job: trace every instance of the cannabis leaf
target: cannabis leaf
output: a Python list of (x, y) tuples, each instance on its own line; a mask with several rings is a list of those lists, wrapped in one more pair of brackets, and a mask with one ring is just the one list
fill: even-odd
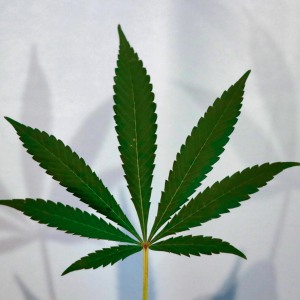
[(246, 256), (240, 251), (231, 245), (227, 242), (225, 242), (220, 239), (215, 239), (211, 237), (195, 236), (190, 235), (188, 236), (181, 236), (174, 238), (173, 237), (167, 240), (162, 241), (152, 245), (149, 248), (152, 250), (162, 251), (169, 252), (180, 255), (182, 254), (186, 256), (190, 256), (190, 254), (197, 256), (201, 255), (198, 253), (209, 255), (213, 253), (218, 254), (221, 252), (226, 253), (231, 253), (239, 256), (246, 259)]
[(181, 146), (180, 152), (177, 155), (173, 165), (173, 170), (170, 171), (169, 178), (165, 183), (165, 190), (162, 194), (161, 200), (159, 204), (158, 211), (149, 239), (151, 239), (160, 227), (182, 206), (201, 184), (201, 181), (206, 178), (206, 174), (212, 170), (212, 165), (219, 160), (219, 155), (224, 151), (224, 147), (229, 140), (229, 136), (234, 130), (233, 126), (237, 121), (237, 117), (240, 113), (241, 104), (243, 97), (245, 82), (251, 71), (247, 71), (234, 86), (231, 86), (228, 91), (224, 92), (221, 97), (216, 99), (212, 107), (210, 106), (204, 116), (204, 118), (200, 118), (197, 127), (193, 128), (191, 135), (187, 137), (185, 144)]
[(81, 158), (60, 140), (57, 140), (53, 135), (49, 136), (45, 131), (41, 132), (37, 129), (33, 129), (9, 118), (5, 117), (15, 128), (24, 146), (29, 154), (33, 155), (33, 159), (40, 163), (41, 167), (47, 170), (46, 173), (53, 176), (53, 179), (59, 181), (62, 186), (67, 187), (67, 191), (72, 193), (82, 201), (97, 211), (126, 229), (139, 239), (140, 239), (138, 234), (112, 195), (97, 176), (85, 162), (82, 157)]
[(114, 241), (126, 242), (138, 244), (138, 242), (110, 224), (92, 214), (91, 216), (88, 212), (83, 212), (78, 208), (74, 209), (73, 207), (60, 203), (55, 203), (49, 200), (47, 202), (41, 199), (32, 199), (28, 198), (26, 199), (0, 200), (0, 204), (12, 207), (23, 212), (33, 220), (37, 221), (42, 224), (46, 224), (50, 227), (57, 227), (58, 230), (62, 230), (72, 234), (90, 238), (111, 240)]
[(212, 185), (212, 187), (207, 187), (204, 192), (200, 193), (186, 205), (182, 207), (179, 213), (172, 218), (172, 219), (152, 241), (152, 243), (162, 238), (175, 233), (187, 230), (193, 227), (199, 226), (203, 223), (215, 218), (219, 218), (221, 214), (228, 213), (230, 209), (240, 206), (239, 202), (244, 201), (250, 198), (249, 194), (257, 192), (260, 187), (264, 186), (277, 174), (289, 167), (300, 165), (299, 163), (282, 163), (278, 162), (272, 164), (266, 163), (260, 166), (255, 166), (251, 168), (247, 168), (241, 172), (236, 172), (233, 176), (224, 178), (221, 182), (217, 182)]
[[(105, 248), (89, 254), (74, 263), (65, 270), (62, 275), (73, 271), (107, 266), (143, 250), (144, 284), (143, 299), (148, 299), (148, 249), (169, 252), (180, 255), (190, 255), (230, 253), (246, 259), (245, 255), (229, 243), (216, 238), (200, 236), (179, 236), (160, 241), (164, 237), (184, 231), (227, 213), (231, 209), (239, 206), (261, 187), (266, 185), (277, 174), (287, 168), (300, 165), (296, 162), (282, 162), (268, 163), (243, 170), (225, 178), (209, 187), (189, 201), (189, 197), (193, 194), (218, 160), (233, 131), (242, 106), (245, 83), (250, 73), (250, 69), (218, 99), (210, 106), (181, 147), (171, 170), (159, 203), (158, 212), (148, 238), (147, 227), (150, 203), (156, 146), (156, 106), (149, 75), (123, 33), (119, 24), (120, 49), (117, 64), (114, 89), (114, 104), (116, 130), (120, 144), (119, 148), (129, 191), (139, 219), (142, 234), (141, 238), (112, 195), (83, 159), (61, 141), (43, 131), (26, 126), (5, 116), (15, 129), (27, 151), (40, 166), (71, 193), (99, 213), (121, 226), (134, 236), (137, 240), (129, 236), (103, 219), (61, 203), (48, 200), (26, 198), (22, 199), (0, 200), (0, 204), (14, 208), (42, 224), (84, 237), (131, 243), (136, 245), (119, 245), (115, 247)], [(159, 233), (158, 230), (170, 219), (171, 219)]]
[(115, 103), (114, 108), (116, 115), (114, 116), (117, 126), (115, 127), (120, 145), (119, 148), (129, 190), (138, 215), (144, 240), (147, 238), (147, 224), (150, 205), (151, 185), (153, 175), (155, 152), (157, 146), (155, 146), (157, 125), (155, 123), (157, 116), (155, 113), (156, 104), (153, 102), (154, 96), (150, 82), (150, 76), (146, 74), (146, 70), (138, 56), (131, 47), (119, 25), (120, 49), (117, 64), (114, 89), (115, 93), (114, 98)]
[(104, 248), (93, 253), (88, 254), (88, 256), (82, 258), (74, 263), (63, 272), (62, 276), (73, 271), (83, 269), (87, 269), (91, 268), (95, 269), (101, 266), (105, 267), (106, 266), (111, 263), (111, 265), (122, 259), (123, 261), (127, 257), (142, 250), (142, 247), (131, 245), (119, 245), (118, 247)]

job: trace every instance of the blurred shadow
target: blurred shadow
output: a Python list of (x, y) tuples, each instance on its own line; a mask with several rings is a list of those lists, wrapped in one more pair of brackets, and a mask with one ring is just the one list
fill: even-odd
[(242, 262), (240, 258), (236, 259), (235, 263), (229, 275), (217, 293), (213, 296), (207, 296), (195, 298), (194, 300), (234, 300), (236, 295), (238, 284), (238, 274), (240, 270)]
[(40, 299), (35, 296), (34, 295), (29, 289), (25, 283), (23, 283), (23, 282), (18, 275), (16, 275), (14, 276), (16, 281), (17, 281), (17, 284), (21, 290), (25, 300), (38, 300)]
[(0, 194), (4, 196), (3, 197), (2, 199), (9, 199), (9, 193), (5, 187), (1, 182), (0, 180)]
[[(280, 161), (295, 161), (299, 160), (295, 141), (298, 134), (296, 121), (298, 112), (294, 78), (286, 58), (280, 46), (270, 35), (268, 31), (258, 24), (257, 19), (245, 8), (243, 12), (246, 18), (250, 32), (250, 40), (249, 47), (252, 60), (251, 68), (258, 87), (269, 113), (273, 134), (268, 136), (263, 132), (258, 124), (243, 112), (237, 125), (240, 133), (238, 143), (231, 142), (241, 160), (249, 163), (253, 157), (262, 157), (271, 162)], [(280, 194), (284, 200), (273, 241), (270, 247), (269, 257), (265, 260), (257, 263), (253, 266), (238, 280), (236, 276), (232, 280), (232, 272), (222, 289), (213, 296), (200, 297), (196, 299), (235, 299), (242, 300), (263, 299), (274, 300), (278, 299), (277, 292), (276, 271), (273, 263), (284, 226), (288, 202), (292, 197), (292, 192), (300, 189), (299, 181), (287, 171), (274, 182), (269, 183), (270, 186), (266, 193), (262, 188), (255, 200), (269, 199)], [(182, 7), (181, 18), (182, 22), (179, 27), (178, 44), (179, 54), (186, 58), (180, 69), (185, 70), (186, 65), (191, 64), (191, 57), (201, 57), (198, 52), (206, 54), (201, 43), (200, 48), (194, 47), (197, 54), (188, 49), (192, 42), (197, 31), (195, 27), (200, 22), (213, 26), (223, 24), (227, 26), (237, 17), (228, 11), (218, 20), (211, 4), (195, 4), (196, 1), (192, 1)], [(208, 106), (212, 104), (215, 97), (213, 93), (201, 87), (188, 84), (179, 79), (175, 84), (186, 91), (205, 113)], [(193, 61), (193, 65), (204, 68), (206, 62)], [(198, 14), (198, 19), (190, 18), (191, 14)], [(222, 29), (222, 33), (227, 34), (232, 28), (230, 30)], [(202, 21), (206, 14), (206, 20)]]
[(34, 238), (24, 235), (22, 232), (18, 235), (6, 238), (1, 238), (0, 249), (0, 253), (1, 255), (5, 254), (9, 254), (13, 252), (11, 251), (18, 250), (22, 247), (34, 241)]
[(235, 298), (237, 288), (238, 284), (238, 274), (242, 263), (241, 259), (236, 259), (236, 261), (231, 272), (228, 277), (225, 281), (223, 285), (217, 293), (212, 299), (213, 300), (234, 300)]
[[(87, 165), (92, 166), (101, 152), (103, 145), (113, 118), (112, 109), (112, 101), (111, 99), (102, 104), (101, 104), (90, 113), (69, 143), (64, 143), (65, 145), (69, 145), (71, 149), (84, 159)], [(95, 212), (87, 206), (87, 204), (83, 203), (76, 197), (72, 194), (66, 191), (66, 188), (61, 186), (57, 181), (53, 180), (51, 183), (50, 199), (67, 204), (73, 207), (75, 206), (83, 210)], [(110, 169), (104, 172), (101, 170), (98, 176), (103, 182), (105, 186), (107, 186), (106, 182), (102, 180), (103, 174), (113, 178), (109, 181), (114, 184), (118, 184), (122, 177), (122, 172), (121, 167), (119, 168)]]
[(291, 158), (295, 158), (296, 151), (295, 146), (295, 138), (297, 134), (297, 95), (295, 91), (294, 81), (286, 58), (280, 46), (271, 36), (268, 31), (261, 27), (253, 16), (246, 10), (245, 14), (251, 24), (250, 31), (250, 42), (249, 46), (257, 81), (257, 85), (271, 117), (272, 127), (274, 131), (275, 138), (278, 139), (281, 150), (285, 157)]
[[(204, 59), (202, 54), (205, 56), (211, 51), (215, 51), (213, 48), (209, 48), (209, 43), (212, 47), (216, 47), (220, 40), (224, 39), (229, 39), (236, 34), (234, 30), (238, 30), (239, 29), (232, 25), (239, 16), (232, 11), (229, 6), (224, 4), (220, 1), (205, 1), (189, 0), (191, 1), (182, 2), (176, 6), (179, 21), (175, 31), (177, 42), (178, 55), (180, 58), (180, 69), (185, 71), (187, 65), (191, 63), (194, 67), (196, 63), (198, 67), (206, 69), (205, 67), (209, 62)], [(219, 35), (215, 42), (205, 43), (211, 36), (206, 32), (213, 31), (216, 35), (220, 30), (222, 27), (222, 35)], [(205, 27), (205, 31), (201, 30)]]
[[(298, 134), (296, 123), (298, 110), (297, 107), (297, 95), (295, 90), (293, 77), (289, 65), (279, 44), (270, 36), (269, 32), (260, 26), (257, 21), (249, 12), (245, 11), (245, 14), (252, 25), (250, 33), (250, 49), (253, 62), (257, 75), (258, 87), (263, 99), (267, 102), (266, 106), (271, 117), (271, 123), (275, 137), (279, 142), (281, 150), (282, 156), (290, 161), (297, 161), (297, 149), (295, 141)], [(288, 205), (293, 191), (300, 191), (299, 183), (286, 172), (285, 176), (276, 181), (280, 181), (280, 190), (272, 189), (270, 197), (281, 192), (284, 200), (283, 209), (281, 209), (276, 232), (271, 248), (269, 260), (273, 262), (284, 226)], [(278, 156), (276, 160), (281, 160)]]
[(84, 158), (86, 163), (92, 166), (101, 151), (103, 146), (106, 142), (106, 140), (109, 130), (112, 129), (113, 113), (113, 98), (111, 98), (102, 103), (93, 109), (73, 137), (70, 142), (70, 146), (79, 156)]
[[(2, 238), (0, 244), (0, 254), (9, 253), (13, 250), (18, 249), (27, 244), (39, 240), (41, 243), (41, 252), (44, 264), (49, 295), (51, 300), (56, 300), (54, 285), (52, 279), (51, 265), (49, 259), (46, 243), (47, 240), (52, 240), (59, 243), (70, 244), (81, 243), (91, 241), (61, 231), (55, 230), (44, 225), (33, 222), (16, 210), (8, 207), (3, 207), (7, 212), (8, 220), (0, 217), (0, 224), (6, 232), (16, 233), (17, 234), (6, 239)], [(50, 93), (46, 78), (38, 60), (37, 50), (35, 46), (32, 47), (28, 76), (24, 92), (21, 122), (28, 126), (39, 129), (51, 134), (52, 121), (53, 117), (51, 111)], [(73, 151), (77, 152), (79, 156), (85, 158), (86, 163), (90, 165), (94, 164), (102, 149), (113, 117), (113, 100), (110, 99), (104, 103), (100, 105), (90, 113), (70, 142), (69, 145)], [(44, 186), (46, 176), (44, 175), (45, 171), (41, 169), (37, 163), (32, 160), (32, 156), (23, 151), (22, 155), (23, 169), (26, 185), (28, 189), (26, 197), (35, 198), (41, 197), (42, 190)], [(52, 183), (50, 194), (50, 199), (55, 202), (60, 202), (87, 211), (92, 210), (85, 204), (78, 200), (74, 206), (74, 196), (61, 186), (56, 181)], [(99, 178), (104, 178), (103, 183), (110, 188), (118, 184), (123, 177), (122, 167), (116, 167), (106, 170), (101, 170)], [(126, 271), (126, 277), (122, 276), (121, 282), (127, 278), (134, 278), (137, 268), (132, 266), (137, 264), (134, 259), (134, 263), (129, 265)], [(151, 265), (149, 265), (149, 295), (152, 299), (156, 299), (153, 289), (153, 276), (151, 270)], [(23, 291), (24, 297), (29, 297), (32, 295), (18, 278), (18, 283)], [(11, 199), (7, 191), (0, 185), (1, 198)], [(142, 281), (141, 284), (134, 283), (130, 292), (135, 293), (135, 288), (142, 288)], [(24, 223), (22, 227), (17, 227), (13, 218)], [(125, 296), (127, 289), (123, 283), (121, 289), (121, 294)], [(138, 260), (138, 265), (142, 268), (142, 260)], [(142, 293), (138, 293), (139, 297)], [(125, 270), (123, 267), (123, 274)]]
[[(50, 91), (45, 74), (38, 60), (37, 50), (36, 46), (31, 46), (31, 54), (27, 79), (25, 84), (25, 88), (22, 100), (21, 117), (19, 121), (23, 124), (34, 128), (38, 128), (39, 130), (49, 132), (52, 126), (52, 112)], [(28, 153), (24, 151), (21, 152), (22, 158), (22, 171), (24, 176), (24, 180), (26, 184), (27, 192), (26, 194), (28, 198), (36, 198), (41, 197), (41, 194), (45, 186), (45, 176), (42, 175), (44, 172)]]
[(257, 263), (248, 270), (242, 277), (239, 283), (237, 294), (235, 300), (251, 300), (255, 299), (268, 300), (274, 300), (278, 299), (277, 292), (276, 271), (273, 263), (266, 260)]
[[(48, 132), (51, 131), (53, 118), (52, 114), (51, 97), (50, 89), (44, 72), (39, 62), (36, 46), (32, 46), (27, 80), (25, 86), (22, 102), (21, 118), (20, 122), (33, 128), (38, 128), (39, 130)], [(33, 157), (24, 151), (21, 152), (22, 164), (22, 170), (24, 175), (25, 185), (27, 189), (26, 198), (40, 198), (44, 189), (46, 176), (42, 173), (45, 173), (32, 158)], [(47, 251), (43, 237), (43, 234), (52, 229), (45, 225), (40, 227), (41, 224), (32, 224), (30, 221), (28, 233), (24, 235), (20, 240), (26, 243), (38, 240), (41, 242), (42, 250), (41, 251), (45, 269), (47, 286), (51, 300), (56, 300), (54, 288)]]
[[(0, 230), (3, 230), (8, 231), (12, 229), (14, 230), (17, 229), (15, 222), (16, 223), (20, 222), (26, 225), (25, 218), (20, 218), (20, 215), (18, 211), (13, 209), (13, 210), (8, 207), (4, 206), (3, 205), (3, 210), (5, 213), (6, 211), (5, 216), (8, 216), (14, 218), (14, 220), (7, 220), (7, 222), (4, 218), (4, 216), (0, 216), (0, 224), (3, 224), (3, 228), (1, 225)], [(1, 182), (0, 183), (0, 191), (1, 199), (11, 199), (11, 198), (7, 190)], [(21, 227), (18, 227), (18, 230), (21, 230)], [(1, 248), (1, 243), (0, 246)]]

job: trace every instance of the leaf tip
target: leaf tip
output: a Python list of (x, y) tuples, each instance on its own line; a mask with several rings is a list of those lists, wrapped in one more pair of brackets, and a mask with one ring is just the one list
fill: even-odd
[(125, 34), (123, 32), (120, 24), (118, 24), (118, 31), (120, 42), (121, 44), (122, 40), (128, 41), (127, 40)]
[(14, 122), (16, 122), (14, 120), (8, 117), (4, 116), (4, 117), (8, 122), (12, 124)]
[(26, 127), (26, 126), (8, 117), (4, 117), (16, 130), (21, 128)]
[(251, 72), (251, 70), (248, 70), (242, 77), (241, 79), (245, 82), (248, 78)]
[(62, 276), (63, 276), (75, 270), (71, 270), (69, 266), (61, 275)]
[(247, 260), (247, 258), (244, 253), (240, 252), (239, 255), (240, 257), (246, 260)]

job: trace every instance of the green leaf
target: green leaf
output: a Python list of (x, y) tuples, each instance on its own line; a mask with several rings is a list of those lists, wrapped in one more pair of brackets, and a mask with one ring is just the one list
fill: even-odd
[(127, 257), (140, 251), (143, 249), (141, 246), (129, 245), (119, 245), (119, 246), (108, 248), (103, 248), (102, 250), (98, 250), (93, 253), (91, 253), (77, 261), (67, 268), (62, 274), (62, 276), (73, 271), (84, 269), (89, 269), (91, 268), (96, 269), (102, 266), (104, 267), (111, 263), (111, 265), (122, 259), (123, 261)]
[(240, 251), (231, 245), (227, 242), (222, 241), (221, 239), (217, 239), (210, 237), (198, 236), (194, 236), (191, 235), (187, 236), (180, 236), (162, 241), (155, 244), (150, 245), (150, 250), (170, 252), (179, 255), (183, 254), (184, 255), (190, 257), (190, 255), (201, 256), (200, 253), (202, 254), (211, 255), (212, 253), (216, 254), (223, 253), (229, 253), (237, 255), (245, 259), (247, 259), (245, 255)]
[(42, 168), (46, 169), (46, 173), (52, 176), (55, 180), (59, 181), (60, 185), (67, 187), (67, 191), (71, 193), (99, 213), (104, 215), (109, 219), (115, 222), (130, 232), (141, 241), (141, 239), (136, 231), (113, 197), (103, 183), (85, 162), (83, 158), (79, 158), (77, 154), (71, 150), (70, 146), (65, 146), (61, 140), (57, 140), (53, 135), (49, 136), (45, 131), (41, 132), (37, 129), (33, 129), (5, 116), (5, 119), (13, 125), (19, 135), (24, 147), (28, 149), (27, 152), (33, 156), (32, 158), (37, 161)]
[(82, 211), (78, 208), (75, 209), (68, 205), (65, 206), (61, 203), (55, 203), (49, 200), (45, 201), (41, 199), (35, 199), (25, 198), (27, 199), (0, 200), (0, 204), (14, 208), (21, 211), (32, 219), (42, 224), (46, 224), (50, 227), (57, 227), (57, 230), (61, 230), (71, 234), (78, 235), (85, 237), (97, 239), (102, 239), (122, 242), (126, 242), (138, 244), (139, 243), (109, 223), (98, 217)]
[(256, 193), (258, 189), (266, 185), (268, 181), (272, 180), (275, 175), (287, 168), (295, 166), (300, 166), (300, 163), (288, 162), (277, 162), (272, 164), (266, 163), (260, 166), (256, 165), (251, 168), (246, 168), (241, 172), (237, 172), (229, 178), (229, 176), (225, 178), (220, 182), (216, 182), (211, 187), (207, 187), (204, 192), (200, 193), (186, 205), (182, 207), (179, 213), (172, 218), (172, 219), (152, 241), (152, 243), (166, 236), (187, 230), (193, 227), (199, 226), (203, 223), (215, 218), (219, 218), (221, 214), (231, 212), (227, 209), (231, 209), (242, 205), (238, 202), (244, 201), (250, 198), (250, 194)]
[(114, 89), (115, 93), (114, 98), (115, 103), (114, 110), (116, 114), (114, 118), (117, 125), (116, 130), (120, 144), (119, 149), (128, 186), (134, 205), (138, 215), (144, 239), (146, 239), (147, 233), (147, 225), (150, 205), (151, 185), (153, 176), (155, 153), (157, 146), (155, 146), (157, 125), (155, 123), (157, 116), (155, 112), (156, 106), (154, 102), (154, 96), (150, 82), (150, 76), (146, 74), (146, 70), (138, 56), (131, 47), (119, 25), (118, 29), (120, 41), (120, 46), (117, 64)]
[(206, 178), (206, 174), (212, 170), (212, 165), (216, 163), (219, 159), (219, 155), (224, 151), (224, 147), (229, 140), (229, 136), (233, 131), (242, 106), (245, 82), (251, 71), (247, 71), (235, 84), (222, 94), (221, 99), (217, 98), (212, 106), (210, 106), (204, 116), (200, 118), (197, 127), (193, 128), (191, 135), (187, 137), (185, 145), (181, 145), (180, 153), (177, 154), (176, 159), (173, 164), (173, 170), (170, 171), (168, 180), (165, 183), (165, 189), (161, 197), (156, 218), (149, 237), (149, 241), (160, 227), (182, 206), (201, 184), (201, 181)]

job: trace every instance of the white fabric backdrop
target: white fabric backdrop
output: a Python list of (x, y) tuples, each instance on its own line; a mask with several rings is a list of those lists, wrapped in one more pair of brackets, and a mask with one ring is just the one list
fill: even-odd
[[(123, 177), (113, 117), (113, 79), (118, 50), (117, 24), (121, 25), (129, 41), (144, 63), (153, 84), (158, 117), (158, 136), (149, 226), (153, 224), (161, 192), (176, 155), (185, 139), (209, 105), (243, 75), (248, 69), (252, 70), (247, 82), (241, 115), (224, 153), (199, 190), (226, 176), (256, 164), (279, 161), (300, 161), (299, 149), (300, 131), (298, 120), (300, 89), (299, 83), (300, 5), (297, 1), (202, 1), (112, 1), (89, 0), (81, 1), (1, 0), (0, 7), (0, 199), (23, 198), (27, 197), (49, 199), (93, 212), (50, 178), (26, 152), (12, 127), (2, 116), (8, 116), (27, 125), (44, 130), (65, 142), (87, 162), (109, 188), (137, 227), (139, 223)], [(273, 181), (239, 207), (217, 219), (182, 234), (213, 236), (229, 242), (247, 255), (247, 261), (233, 255), (225, 254), (190, 258), (162, 252), (150, 251), (149, 300), (250, 300), (254, 299), (279, 300), (297, 300), (299, 294), (300, 262), (297, 249), (299, 248), (300, 174), (296, 167), (278, 174)], [(113, 300), (142, 299), (142, 252), (113, 265), (93, 270), (82, 270), (60, 277), (61, 273), (72, 263), (91, 252), (117, 243), (80, 238), (37, 223), (12, 208), (0, 206), (0, 299), (11, 300), (50, 300), (89, 299)]]

